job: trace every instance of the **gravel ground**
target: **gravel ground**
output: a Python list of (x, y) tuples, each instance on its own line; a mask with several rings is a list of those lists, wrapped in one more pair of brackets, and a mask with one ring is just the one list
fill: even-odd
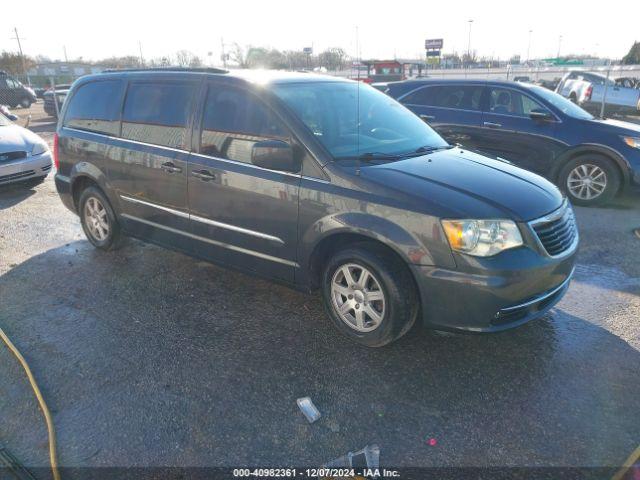
[[(441, 334), (416, 330), (389, 347), (371, 350), (352, 344), (335, 331), (323, 313), (319, 299), (133, 240), (120, 251), (107, 253), (94, 250), (85, 239), (77, 218), (60, 203), (51, 177), (37, 188), (11, 187), (0, 190), (0, 324), (29, 361), (52, 411), (58, 434), (60, 464), (67, 467), (228, 466), (271, 466), (318, 465), (371, 443), (381, 446), (381, 466), (617, 466), (640, 444), (640, 241), (631, 231), (640, 225), (640, 199), (624, 198), (607, 208), (576, 209), (582, 240), (576, 276), (565, 298), (544, 318), (503, 334), (477, 336)], [(22, 372), (5, 347), (0, 345), (0, 442), (27, 465), (47, 467), (46, 428)], [(295, 399), (309, 395), (324, 416), (311, 426), (298, 411)], [(34, 105), (31, 127), (50, 140), (52, 125)], [(88, 478), (71, 469), (68, 478)], [(47, 479), (46, 468), (37, 475)]]

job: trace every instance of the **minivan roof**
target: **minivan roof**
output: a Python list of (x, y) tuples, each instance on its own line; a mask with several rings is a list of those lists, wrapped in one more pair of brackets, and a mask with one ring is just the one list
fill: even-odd
[(117, 77), (138, 78), (169, 78), (173, 77), (182, 78), (193, 76), (199, 76), (233, 78), (253, 84), (271, 84), (317, 82), (351, 82), (352, 80), (326, 75), (302, 71), (295, 72), (272, 70), (251, 70), (247, 69), (229, 70), (202, 68), (156, 68), (148, 69), (107, 70), (101, 73), (84, 76), (79, 83), (84, 83), (91, 80)]

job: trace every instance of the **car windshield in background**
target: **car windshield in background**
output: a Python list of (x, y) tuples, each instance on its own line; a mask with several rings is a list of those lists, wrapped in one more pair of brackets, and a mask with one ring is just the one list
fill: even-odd
[(586, 111), (574, 103), (560, 95), (545, 88), (536, 86), (532, 86), (531, 89), (537, 94), (567, 115), (574, 118), (579, 119), (592, 120), (594, 117)]
[(277, 85), (273, 88), (275, 92), (294, 112), (328, 150), (335, 159), (349, 159), (362, 156), (386, 160), (393, 160), (399, 157), (447, 147), (448, 143), (413, 113), (383, 93), (365, 84), (353, 82), (316, 82)]

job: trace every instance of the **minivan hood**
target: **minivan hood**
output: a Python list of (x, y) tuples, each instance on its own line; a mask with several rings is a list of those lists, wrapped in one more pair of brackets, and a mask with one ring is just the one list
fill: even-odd
[(543, 216), (557, 209), (562, 205), (563, 197), (557, 187), (542, 177), (499, 160), (490, 159), (482, 155), (458, 148), (448, 150), (385, 164), (368, 169), (368, 176), (392, 188), (401, 190), (405, 193), (420, 197), (421, 201), (429, 203), (437, 208), (435, 214), (441, 217), (458, 218), (506, 218), (518, 221), (529, 221)]

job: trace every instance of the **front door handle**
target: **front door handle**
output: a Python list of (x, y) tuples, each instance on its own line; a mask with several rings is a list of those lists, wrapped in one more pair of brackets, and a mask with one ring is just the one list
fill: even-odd
[(178, 173), (182, 171), (182, 168), (178, 167), (177, 167), (172, 163), (174, 162), (166, 162), (162, 164), (160, 168), (164, 171), (168, 173)]
[(193, 176), (200, 179), (204, 181), (208, 181), (216, 179), (215, 174), (214, 174), (207, 170), (196, 170), (192, 171), (192, 176)]
[(427, 121), (431, 121), (435, 120), (436, 117), (432, 115), (421, 114), (420, 117), (422, 120)]
[(501, 128), (502, 126), (501, 124), (490, 122), (483, 122), (483, 124), (485, 127), (492, 128)]

